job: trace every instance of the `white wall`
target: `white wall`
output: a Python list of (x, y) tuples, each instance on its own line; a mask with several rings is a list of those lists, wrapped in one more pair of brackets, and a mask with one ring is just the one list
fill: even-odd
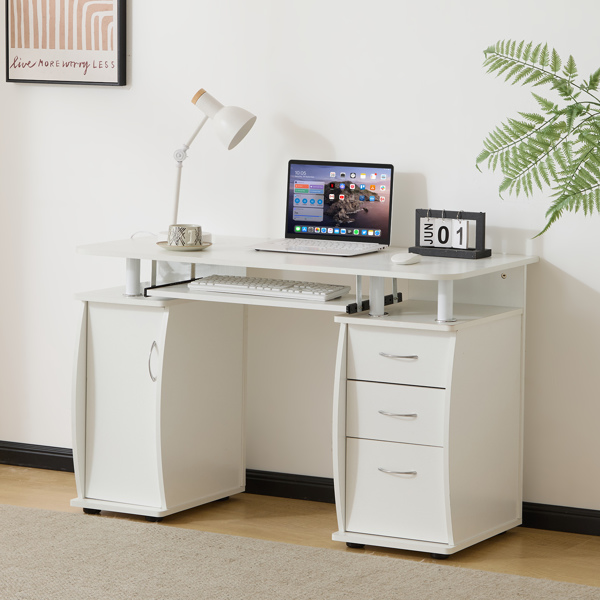
[[(396, 228), (396, 243), (411, 245), (415, 207), (428, 207), (486, 211), (492, 250), (539, 254), (542, 262), (530, 269), (526, 393), (525, 500), (600, 510), (600, 479), (598, 475), (600, 404), (600, 323), (599, 218), (568, 215), (539, 240), (529, 239), (542, 227), (548, 200), (544, 193), (530, 200), (498, 199), (499, 174), (479, 173), (473, 165), (485, 135), (505, 117), (536, 108), (527, 90), (504, 85), (481, 68), (484, 48), (502, 38), (546, 41), (564, 55), (573, 54), (584, 76), (598, 68), (597, 25), (600, 8), (595, 0), (547, 1), (507, 0), (503, 2), (374, 0), (179, 0), (172, 2), (128, 0), (128, 86), (121, 88), (0, 83), (0, 206), (2, 277), (0, 304), (0, 440), (70, 447), (70, 399), (74, 292), (121, 283), (122, 261), (79, 257), (74, 250), (77, 244), (125, 237), (138, 230), (158, 231), (168, 224), (174, 173), (171, 154), (189, 135), (200, 117), (188, 99), (203, 86), (224, 102), (245, 106), (260, 117), (250, 137), (230, 154), (220, 148), (208, 130), (198, 139), (185, 168), (180, 217), (185, 221), (199, 221), (212, 232), (276, 236), (281, 233), (286, 162), (290, 158), (390, 161), (396, 165), (395, 211), (406, 220)], [(249, 467), (330, 476), (329, 402), (304, 397), (318, 424), (307, 436), (294, 436), (276, 454), (278, 426), (294, 430), (290, 422), (302, 413), (296, 401), (277, 407), (262, 405), (256, 398), (249, 399)], [(269, 317), (255, 313), (251, 327), (269, 326)]]

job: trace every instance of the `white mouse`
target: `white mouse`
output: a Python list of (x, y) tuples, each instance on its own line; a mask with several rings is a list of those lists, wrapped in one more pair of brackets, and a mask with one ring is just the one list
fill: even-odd
[(421, 258), (420, 254), (409, 253), (411, 252), (400, 252), (402, 253), (395, 254), (391, 256), (391, 261), (396, 264), (401, 264), (405, 265), (412, 264), (420, 262)]

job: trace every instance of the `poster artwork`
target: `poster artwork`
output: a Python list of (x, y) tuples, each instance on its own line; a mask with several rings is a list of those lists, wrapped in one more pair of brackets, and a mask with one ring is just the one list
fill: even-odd
[(108, 85), (125, 85), (125, 0), (6, 0), (6, 40), (7, 54), (6, 81), (17, 82), (74, 83)]

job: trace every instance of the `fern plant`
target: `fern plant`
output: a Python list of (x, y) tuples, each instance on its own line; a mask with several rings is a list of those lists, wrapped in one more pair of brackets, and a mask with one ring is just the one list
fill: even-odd
[(488, 68), (488, 72), (503, 75), (507, 82), (535, 87), (549, 86), (557, 98), (557, 102), (532, 92), (539, 108), (538, 112), (519, 112), (520, 118), (510, 118), (492, 131), (484, 141), (484, 148), (476, 159), (477, 167), (484, 162), (492, 170), (500, 169), (504, 176), (499, 188), (500, 195), (505, 192), (530, 196), (537, 187), (540, 191), (546, 186), (552, 189), (552, 203), (546, 214), (547, 223), (538, 236), (544, 233), (566, 211), (576, 212), (582, 210), (587, 216), (600, 210), (600, 68), (587, 79), (579, 82), (576, 64), (571, 55), (564, 63), (557, 52), (545, 45), (507, 40), (499, 42), (485, 50), (484, 66)]

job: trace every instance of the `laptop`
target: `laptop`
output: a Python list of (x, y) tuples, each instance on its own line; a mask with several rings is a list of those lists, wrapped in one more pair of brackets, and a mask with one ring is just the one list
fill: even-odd
[(354, 256), (384, 249), (390, 245), (391, 229), (393, 175), (394, 168), (392, 164), (293, 160), (289, 160), (287, 178), (285, 238), (264, 243), (255, 247), (256, 250), (341, 256)]

